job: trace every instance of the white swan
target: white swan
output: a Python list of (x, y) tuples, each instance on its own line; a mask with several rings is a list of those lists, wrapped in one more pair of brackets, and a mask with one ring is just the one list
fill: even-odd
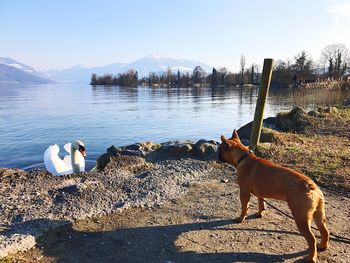
[(85, 161), (84, 157), (86, 157), (85, 146), (83, 142), (77, 140), (72, 143), (68, 143), (64, 145), (64, 149), (67, 151), (68, 155), (65, 156), (63, 160), (58, 156), (59, 148), (57, 144), (49, 146), (46, 150), (44, 154), (44, 160), (45, 166), (47, 170), (55, 175), (59, 176), (60, 175), (64, 175), (81, 172), (85, 171)]

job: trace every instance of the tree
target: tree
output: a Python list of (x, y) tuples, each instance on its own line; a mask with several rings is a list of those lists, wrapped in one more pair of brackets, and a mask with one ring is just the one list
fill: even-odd
[(97, 76), (94, 72), (91, 76), (91, 80), (90, 85), (97, 85)]
[(228, 73), (225, 78), (225, 84), (228, 86), (232, 86), (237, 84), (236, 75), (236, 74), (229, 72)]
[(331, 77), (341, 77), (345, 72), (349, 64), (350, 60), (350, 56), (349, 49), (343, 44), (335, 43), (337, 44), (333, 44), (325, 46), (321, 54), (321, 63), (327, 68), (328, 76)]
[(181, 75), (179, 69), (177, 72), (176, 81), (176, 85), (180, 85)]
[(277, 60), (275, 64), (274, 63), (272, 78), (271, 82), (271, 86), (285, 88), (290, 84), (292, 77), (292, 69), (290, 65), (290, 61), (286, 62), (282, 60)]
[(255, 71), (254, 64), (252, 64), (250, 74), (250, 83), (253, 84), (254, 82), (254, 77)]
[(175, 84), (176, 80), (176, 78), (174, 74), (172, 73), (171, 68), (168, 68), (166, 74), (166, 83), (167, 85), (171, 85)]
[(220, 68), (219, 72), (218, 72), (219, 74), (218, 75), (219, 85), (224, 85), (228, 84), (226, 82), (227, 79), (226, 78), (228, 74), (228, 72), (229, 72), (227, 68), (223, 67), (225, 68)]
[(305, 52), (307, 51), (302, 51), (294, 57), (295, 61), (293, 65), (292, 66), (293, 71), (296, 73), (305, 77), (310, 76), (312, 73), (313, 75), (313, 62), (310, 55)]
[(196, 66), (193, 71), (193, 82), (196, 84), (203, 84), (205, 81), (206, 72), (205, 71), (201, 66)]
[(244, 82), (244, 76), (245, 66), (246, 60), (244, 55), (242, 54), (240, 58), (240, 62), (241, 76), (241, 83), (243, 86)]
[(210, 81), (211, 85), (215, 86), (218, 85), (218, 74), (217, 70), (213, 67)]

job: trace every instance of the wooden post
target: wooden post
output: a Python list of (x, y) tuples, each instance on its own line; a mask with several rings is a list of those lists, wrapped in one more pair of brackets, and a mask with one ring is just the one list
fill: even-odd
[(253, 124), (251, 134), (250, 140), (250, 144), (249, 149), (254, 150), (259, 142), (261, 130), (263, 122), (263, 115), (270, 84), (272, 73), (273, 59), (264, 59), (263, 71), (262, 72), (261, 83), (258, 95), (255, 112)]

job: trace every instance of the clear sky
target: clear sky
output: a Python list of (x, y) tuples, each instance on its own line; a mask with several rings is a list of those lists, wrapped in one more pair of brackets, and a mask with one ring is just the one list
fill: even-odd
[(285, 59), (290, 58), (302, 50), (306, 50), (317, 60), (324, 45), (335, 43), (344, 43), (349, 49), (350, 45), (350, 0), (252, 0), (248, 1), (222, 0), (110, 0), (61, 0), (57, 1), (41, 0), (0, 0), (0, 56), (13, 58), (31, 66), (64, 68), (79, 64), (86, 66), (97, 66), (117, 62), (131, 62), (152, 53), (160, 54), (167, 57), (195, 59), (216, 67), (225, 66), (232, 70), (238, 70), (240, 54), (245, 54), (248, 65), (254, 62), (262, 65), (263, 57), (268, 57)]

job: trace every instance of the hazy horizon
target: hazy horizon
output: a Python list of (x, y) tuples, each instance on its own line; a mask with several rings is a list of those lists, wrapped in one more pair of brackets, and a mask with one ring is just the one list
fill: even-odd
[(78, 65), (89, 67), (101, 66), (113, 63), (129, 63), (150, 54), (158, 54), (167, 57), (200, 61), (214, 67), (226, 67), (233, 71), (238, 71), (240, 54), (245, 54), (247, 65), (253, 63), (262, 64), (263, 58), (286, 59), (291, 58), (302, 50), (309, 52), (314, 60), (318, 60), (323, 47), (329, 44), (340, 43), (350, 46), (350, 34), (346, 33), (350, 27), (350, 1), (332, 0), (310, 1), (249, 1), (251, 2), (222, 0), (213, 2), (208, 0), (178, 1), (154, 1), (150, 2), (128, 1), (66, 1), (52, 2), (40, 0), (34, 1), (5, 0), (0, 2), (0, 21), (2, 32), (2, 39), (0, 43), (1, 57), (9, 57), (36, 68), (52, 68), (63, 69)]

